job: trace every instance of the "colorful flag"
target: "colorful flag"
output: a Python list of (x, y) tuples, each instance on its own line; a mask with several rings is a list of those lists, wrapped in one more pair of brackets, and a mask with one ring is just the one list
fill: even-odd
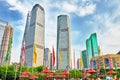
[(62, 49), (60, 49), (60, 67), (62, 67)]
[(103, 63), (103, 68), (105, 69), (106, 68), (105, 63), (106, 65), (105, 60), (105, 59), (102, 55)]
[(76, 68), (75, 57), (75, 51), (74, 54), (74, 70)]
[(117, 65), (115, 57), (114, 59), (114, 65), (116, 71), (117, 69)]
[(34, 64), (36, 64), (37, 58), (37, 53), (36, 44), (34, 44), (34, 55), (33, 56)]
[(8, 48), (6, 56), (4, 60), (4, 62), (7, 62), (9, 58), (10, 53), (11, 49), (10, 51), (12, 43), (12, 38), (10, 38), (8, 46)]
[(54, 47), (52, 47), (52, 66), (55, 66), (55, 56)]
[(22, 65), (24, 65), (25, 59), (25, 40), (23, 40), (22, 45)]

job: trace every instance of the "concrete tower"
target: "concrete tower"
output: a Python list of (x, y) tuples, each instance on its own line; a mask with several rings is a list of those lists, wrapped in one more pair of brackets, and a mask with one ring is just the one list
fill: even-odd
[[(1, 34), (0, 39), (0, 65), (9, 65), (10, 63), (11, 54), (12, 44), (13, 30), (13, 29), (9, 23), (8, 25), (8, 22), (2, 21), (2, 24), (4, 22), (5, 25), (4, 26), (0, 25), (1, 26), (0, 31), (0, 36)], [(1, 23), (1, 19), (0, 21)]]
[[(24, 30), (28, 32), (23, 32), (27, 35), (25, 37), (26, 43), (25, 41), (26, 46), (25, 55), (25, 66), (29, 66), (30, 67), (35, 66), (33, 67), (43, 65), (44, 49), (44, 35), (45, 19), (45, 13), (43, 8), (38, 4), (34, 5), (36, 6), (33, 6), (30, 16), (30, 21), (29, 25), (27, 22), (26, 24), (27, 30)], [(33, 60), (34, 48), (34, 44), (36, 45), (37, 57), (36, 64), (34, 64)]]
[[(57, 22), (57, 69), (62, 69), (71, 68), (71, 52), (70, 49), (71, 51), (70, 40), (70, 21), (69, 16), (65, 15), (60, 15), (59, 17), (58, 15)], [(62, 54), (61, 56), (60, 54), (60, 50)]]

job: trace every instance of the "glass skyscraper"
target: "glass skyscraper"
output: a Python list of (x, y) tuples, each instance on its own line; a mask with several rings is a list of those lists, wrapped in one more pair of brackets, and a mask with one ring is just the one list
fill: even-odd
[(92, 33), (94, 34), (91, 34), (90, 38), (86, 40), (86, 45), (88, 58), (88, 66), (90, 67), (91, 66), (90, 63), (91, 58), (94, 57), (98, 56), (99, 51), (98, 46), (97, 38), (96, 33)]
[[(59, 15), (57, 18), (57, 69), (62, 69), (71, 68), (71, 60), (72, 62), (71, 57), (71, 53), (70, 49), (71, 51), (70, 40), (70, 21), (69, 16), (65, 15)], [(60, 55), (60, 54), (60, 49), (62, 53), (62, 55)], [(60, 56), (62, 58), (60, 61)], [(61, 63), (63, 64), (60, 64)]]
[(84, 68), (88, 68), (88, 56), (86, 50), (83, 50), (82, 52), (82, 56), (83, 66)]
[[(31, 67), (34, 66), (34, 67), (37, 66), (43, 65), (44, 51), (44, 35), (45, 19), (45, 13), (43, 8), (38, 4), (37, 4), (33, 6), (31, 13), (29, 13), (27, 17), (26, 26), (24, 34), (23, 40), (25, 40), (25, 49), (26, 47), (25, 52), (25, 61), (24, 65), (27, 66)], [(37, 61), (35, 65), (33, 61), (34, 48), (34, 44), (36, 44), (37, 56), (36, 61)], [(22, 54), (21, 55), (22, 57)]]

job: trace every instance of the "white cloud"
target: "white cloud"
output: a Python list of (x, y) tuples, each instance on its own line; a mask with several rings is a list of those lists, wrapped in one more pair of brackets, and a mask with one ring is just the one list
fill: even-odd
[(25, 18), (24, 14), (25, 15), (28, 11), (28, 7), (24, 5), (24, 4), (17, 0), (6, 0), (7, 2), (8, 3), (12, 6), (8, 9), (11, 10), (17, 10), (22, 13)]
[(64, 10), (68, 12), (75, 12), (77, 10), (77, 6), (75, 5), (70, 4), (66, 2), (64, 2), (63, 5), (62, 5)]
[(96, 4), (91, 4), (89, 5), (84, 6), (86, 7), (82, 7), (82, 6), (78, 8), (78, 15), (81, 16), (85, 16), (91, 14), (93, 14), (96, 8)]
[[(120, 28), (120, 21), (119, 23), (120, 17), (120, 12), (119, 14), (120, 7), (118, 3), (113, 2), (111, 5), (111, 2), (109, 6), (116, 6), (116, 7), (112, 13), (105, 13), (94, 15), (96, 16), (92, 19), (94, 19), (94, 23), (97, 23), (93, 26), (96, 27), (100, 26), (100, 28), (95, 28), (96, 30), (94, 31), (97, 31), (100, 45), (101, 45), (103, 53), (105, 54), (118, 53), (116, 52), (120, 51), (120, 30), (119, 32)], [(117, 16), (117, 20), (116, 18)]]

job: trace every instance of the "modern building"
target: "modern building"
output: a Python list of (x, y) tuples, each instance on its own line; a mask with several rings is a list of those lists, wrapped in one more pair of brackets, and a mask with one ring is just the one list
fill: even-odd
[[(72, 64), (71, 66), (71, 52), (70, 37), (70, 21), (69, 16), (65, 15), (59, 15), (57, 18), (57, 53), (56, 51), (57, 55), (57, 69), (62, 69), (71, 68)], [(61, 64), (60, 60), (61, 62), (60, 58), (60, 57), (62, 57), (62, 63), (61, 65), (60, 62)], [(62, 56), (61, 56), (60, 55), (60, 49), (62, 53)]]
[(82, 58), (83, 64), (83, 68), (88, 68), (88, 57), (87, 52), (88, 51), (84, 50), (82, 52)]
[(52, 53), (50, 53), (50, 68), (51, 70), (53, 66), (52, 65)]
[(115, 69), (116, 68), (120, 68), (120, 55), (118, 54), (109, 54), (105, 55), (94, 57), (91, 59), (92, 67), (98, 69), (105, 68), (109, 69), (110, 67)]
[(77, 61), (77, 69), (78, 69), (82, 68), (80, 66), (80, 58), (78, 58)]
[(6, 21), (0, 20), (0, 48), (1, 50), (2, 41), (5, 29), (5, 27), (8, 23)]
[[(25, 52), (25, 62), (24, 64), (25, 66), (34, 67), (38, 66), (43, 65), (44, 51), (44, 33), (45, 29), (44, 31), (45, 25), (45, 13), (43, 8), (38, 4), (37, 4), (33, 6), (32, 11), (28, 14), (27, 18), (25, 31), (24, 34), (23, 40), (25, 40), (25, 49), (26, 47)], [(33, 62), (34, 49), (34, 45), (36, 45), (36, 50), (37, 54), (36, 63)]]
[(44, 51), (44, 58), (43, 63), (44, 61), (44, 66), (48, 66), (50, 69), (50, 55), (51, 57), (49, 48), (45, 48)]
[(98, 44), (97, 37), (96, 33), (92, 33), (94, 34), (91, 34), (90, 38), (86, 40), (86, 45), (88, 58), (88, 65), (90, 68), (91, 64), (90, 66), (90, 61), (92, 57), (95, 57), (99, 55), (99, 49)]
[(1, 67), (3, 65), (9, 65), (10, 63), (11, 54), (12, 44), (13, 30), (13, 29), (9, 23), (8, 25), (8, 22), (0, 20), (0, 36), (1, 34), (0, 39), (0, 63)]

